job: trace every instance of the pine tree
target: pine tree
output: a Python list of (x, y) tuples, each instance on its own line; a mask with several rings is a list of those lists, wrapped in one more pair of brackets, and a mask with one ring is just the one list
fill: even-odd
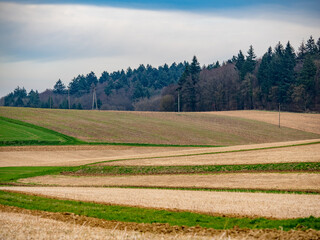
[(241, 50), (240, 50), (236, 59), (236, 63), (235, 65), (239, 71), (240, 72), (245, 62), (245, 58)]
[(62, 83), (61, 79), (59, 79), (54, 86), (53, 92), (57, 94), (64, 94), (66, 92), (66, 88), (64, 84)]
[(311, 35), (306, 44), (307, 53), (313, 55), (315, 55), (317, 52), (317, 47), (314, 40), (312, 36)]
[(271, 88), (272, 84), (272, 74), (271, 70), (272, 54), (272, 49), (273, 48), (269, 47), (268, 51), (263, 55), (260, 66), (258, 71), (258, 75), (257, 76), (261, 91), (261, 92), (264, 96), (266, 99), (269, 93), (269, 89)]
[(307, 50), (304, 42), (303, 40), (299, 48), (298, 49), (298, 59), (303, 59), (305, 56), (307, 52)]

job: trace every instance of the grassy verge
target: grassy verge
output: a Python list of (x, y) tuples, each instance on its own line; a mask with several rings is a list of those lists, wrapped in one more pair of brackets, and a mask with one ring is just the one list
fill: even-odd
[(175, 190), (196, 191), (201, 191), (222, 192), (234, 192), (255, 193), (264, 193), (285, 194), (302, 194), (319, 195), (320, 193), (319, 191), (308, 190), (304, 191), (286, 190), (276, 190), (256, 189), (239, 189), (233, 188), (235, 189), (229, 188), (208, 188), (202, 187), (204, 188), (198, 187), (199, 188), (191, 187), (162, 187), (142, 186), (105, 186), (103, 187), (112, 188), (118, 188), (139, 189), (154, 189), (171, 190)]
[(0, 116), (0, 137), (0, 146), (6, 146), (29, 145), (68, 145), (80, 144), (83, 142), (74, 138), (52, 130), (18, 120), (7, 118)]
[(249, 218), (240, 218), (218, 217), (203, 214), (199, 214), (187, 212), (174, 212), (170, 211), (131, 207), (98, 204), (78, 201), (60, 200), (11, 192), (0, 191), (0, 204), (19, 207), (27, 209), (54, 212), (66, 212), (113, 221), (145, 223), (167, 223), (173, 226), (197, 226), (218, 229), (229, 229), (237, 226), (241, 228), (260, 229), (282, 229), (287, 231), (293, 229), (308, 229), (310, 228), (320, 230), (320, 218), (309, 217), (309, 218), (278, 220), (273, 220), (262, 218), (257, 218), (253, 219)]
[(142, 175), (149, 174), (147, 175), (158, 174), (182, 174), (205, 173), (219, 173), (242, 172), (280, 172), (303, 171), (320, 171), (320, 162), (311, 162), (309, 163), (286, 163), (264, 164), (236, 165), (210, 165), (188, 166), (84, 166), (74, 171), (70, 172), (65, 172), (65, 174), (84, 175)]
[(59, 172), (76, 170), (78, 168), (76, 167), (1, 167), (0, 170), (0, 184), (3, 183), (14, 182), (19, 179), (21, 178), (25, 178), (53, 174), (57, 174), (61, 173)]

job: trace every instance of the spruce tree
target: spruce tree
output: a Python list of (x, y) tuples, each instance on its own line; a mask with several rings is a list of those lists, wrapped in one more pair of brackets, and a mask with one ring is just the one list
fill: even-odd
[(62, 83), (61, 79), (59, 79), (54, 86), (53, 92), (57, 94), (64, 94), (66, 92), (66, 88), (64, 84)]

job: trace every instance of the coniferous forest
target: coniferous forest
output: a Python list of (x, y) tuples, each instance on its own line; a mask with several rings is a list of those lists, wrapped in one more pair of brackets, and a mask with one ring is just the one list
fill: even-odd
[[(282, 110), (300, 112), (320, 112), (320, 37), (317, 41), (311, 36), (306, 43), (302, 42), (296, 51), (289, 41), (285, 44), (279, 43), (273, 47), (269, 47), (261, 58), (257, 58), (252, 45), (245, 54), (241, 51), (230, 59), (222, 63), (216, 62), (207, 66), (201, 66), (195, 55), (191, 62), (175, 63), (170, 65), (165, 64), (157, 68), (141, 65), (136, 69), (131, 69), (116, 71), (111, 73), (103, 72), (99, 78), (92, 71), (86, 75), (77, 75), (66, 87), (59, 78), (54, 87), (41, 93), (31, 90), (28, 94), (24, 87), (19, 87), (0, 100), (1, 105), (23, 107), (75, 109), (92, 109), (93, 106), (103, 110), (169, 111), (214, 111), (252, 109), (275, 110), (280, 106)], [(97, 101), (92, 101), (95, 93)]]

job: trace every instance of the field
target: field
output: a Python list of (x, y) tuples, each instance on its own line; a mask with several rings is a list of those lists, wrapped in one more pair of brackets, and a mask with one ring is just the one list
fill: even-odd
[(178, 113), (143, 112), (81, 111), (72, 110), (44, 109), (12, 108), (0, 107), (0, 116), (16, 119), (44, 127), (84, 141), (95, 142), (128, 143), (138, 143), (180, 145), (210, 145), (219, 146), (242, 145), (260, 143), (289, 141), (320, 138), (319, 134), (294, 129), (285, 127), (279, 129), (276, 125), (247, 119), (203, 113)]
[[(244, 111), (209, 113), (170, 113), (89, 111), (13, 108), (0, 107), (1, 126), (7, 126), (0, 137), (4, 144), (0, 148), (0, 222), (3, 226), (0, 230), (0, 238), (13, 239), (26, 236), (42, 239), (69, 236), (72, 240), (82, 236), (100, 239), (107, 235), (111, 239), (225, 239), (277, 238), (286, 239), (300, 238), (320, 239), (320, 134), (317, 127), (320, 123), (319, 114), (282, 113), (282, 128), (277, 127), (277, 113), (260, 111)], [(52, 134), (59, 139), (51, 139), (43, 133)]]

